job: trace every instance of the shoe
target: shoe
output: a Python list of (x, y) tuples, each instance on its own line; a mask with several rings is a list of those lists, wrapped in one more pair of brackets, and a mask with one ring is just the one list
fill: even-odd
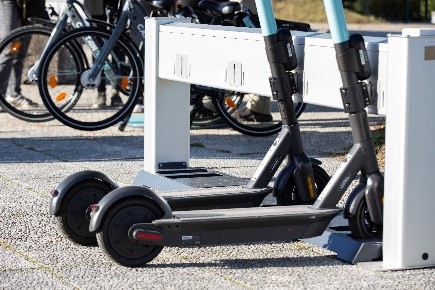
[(123, 103), (119, 95), (117, 94), (113, 94), (111, 98), (111, 105), (109, 105), (113, 107), (122, 106), (123, 104)]
[(237, 110), (231, 115), (237, 119), (239, 119), (252, 122), (271, 122), (273, 118), (271, 114), (267, 114), (259, 113), (252, 111), (246, 107)]
[[(216, 112), (214, 112), (207, 108), (203, 107), (199, 109), (197, 109), (193, 122), (191, 126), (191, 129), (209, 129), (222, 128), (227, 127), (227, 124), (220, 118), (219, 117)], [(213, 119), (217, 119), (213, 121), (211, 121)]]
[(97, 108), (102, 108), (106, 107), (106, 96), (105, 92), (99, 92), (93, 101), (93, 102), (92, 108), (99, 109)]
[(194, 120), (200, 121), (214, 119), (218, 116), (217, 113), (207, 108), (203, 107), (202, 108), (196, 109), (196, 112)]
[(141, 104), (136, 104), (133, 110), (133, 113), (143, 113), (144, 111), (144, 106)]
[(5, 100), (9, 103), (16, 108), (35, 108), (39, 106), (38, 104), (20, 94), (21, 95), (13, 96), (9, 96), (11, 95), (6, 96)]

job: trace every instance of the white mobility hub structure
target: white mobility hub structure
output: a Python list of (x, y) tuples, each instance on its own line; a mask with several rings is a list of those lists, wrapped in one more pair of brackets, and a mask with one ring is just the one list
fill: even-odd
[(383, 254), (383, 266), (387, 268), (398, 269), (429, 266), (435, 266), (435, 212), (433, 208), (435, 204), (435, 180), (434, 176), (435, 152), (433, 148), (435, 141), (435, 119), (433, 111), (435, 107), (435, 30), (413, 29), (404, 29), (401, 35), (393, 35), (388, 38), (388, 60), (386, 136), (385, 183)]
[[(387, 115), (385, 186), (383, 254), (382, 268), (394, 269), (435, 266), (435, 233), (433, 229), (435, 222), (435, 178), (431, 178), (435, 161), (435, 154), (431, 147), (435, 144), (434, 118), (431, 109), (435, 107), (435, 83), (432, 79), (435, 74), (435, 30), (412, 29), (403, 31), (402, 35), (392, 35), (387, 38), (365, 37), (366, 45), (373, 74), (367, 81), (372, 105), (367, 108), (369, 113)], [(269, 81), (270, 71), (265, 52), (263, 37), (259, 29), (209, 26), (188, 23), (187, 19), (161, 18), (146, 19), (145, 60), (144, 171), (140, 172), (134, 183), (162, 190), (190, 188), (189, 186), (155, 174), (166, 164), (179, 163), (189, 166), (190, 150), (189, 126), (190, 84), (195, 84), (230, 90), (271, 96)], [(337, 108), (343, 108), (340, 92), (341, 81), (335, 57), (335, 51), (329, 34), (313, 32), (292, 32), (299, 66), (295, 70), (299, 90), (295, 97), (304, 102)]]

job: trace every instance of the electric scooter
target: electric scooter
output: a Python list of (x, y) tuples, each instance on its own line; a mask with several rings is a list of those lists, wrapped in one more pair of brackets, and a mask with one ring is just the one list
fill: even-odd
[[(349, 37), (341, 0), (324, 0), (332, 37), (335, 45), (338, 66), (341, 73), (343, 85), (340, 89), (343, 101), (344, 110), (348, 113), (354, 140), (354, 145), (337, 171), (313, 205), (305, 205), (174, 211), (164, 196), (149, 189), (131, 186), (115, 189), (103, 197), (99, 203), (91, 206), (91, 217), (89, 230), (96, 233), (98, 243), (109, 258), (122, 265), (133, 267), (142, 266), (155, 258), (165, 246), (177, 247), (230, 244), (247, 242), (302, 239), (321, 235), (331, 221), (341, 210), (336, 205), (357, 174), (361, 173), (360, 182), (349, 196), (344, 209), (344, 216), (348, 219), (353, 236), (359, 238), (378, 236), (382, 233), (383, 199), (383, 177), (379, 170), (365, 108), (369, 101), (367, 89), (363, 81), (370, 75), (370, 68), (363, 38), (357, 35)], [(278, 100), (283, 121), (283, 129), (264, 158), (260, 170), (267, 163), (271, 169), (270, 156), (302, 149), (302, 144), (285, 142), (286, 147), (290, 144), (291, 148), (281, 148), (285, 140), (299, 134), (298, 124), (292, 113), (291, 96), (294, 82), (291, 71), (295, 66), (295, 60), (291, 37), (287, 31), (277, 30), (270, 0), (256, 0), (269, 63), (271, 70), (270, 82), (273, 96)], [(305, 179), (289, 178), (290, 173), (285, 169), (279, 173), (275, 185), (278, 186), (276, 194), (286, 194), (279, 190), (280, 185), (294, 182), (300, 199), (306, 201), (316, 197), (309, 163), (302, 163), (307, 166), (299, 167), (301, 172), (307, 172)], [(247, 186), (254, 188), (260, 176), (256, 173)]]
[[(321, 161), (308, 158), (304, 151), (291, 97), (297, 88), (292, 74), (288, 73), (290, 85), (289, 90), (280, 94), (279, 98), (283, 104), (284, 128), (278, 140), (270, 150), (249, 182), (245, 179), (226, 175), (203, 168), (189, 168), (180, 162), (172, 162), (159, 165), (156, 178), (164, 179), (164, 183), (172, 183), (175, 190), (160, 192), (172, 210), (193, 210), (254, 207), (259, 207), (267, 195), (272, 192), (277, 197), (278, 203), (283, 205), (294, 204), (312, 204), (329, 180), (329, 175), (320, 167)], [(102, 172), (87, 170), (69, 176), (60, 183), (51, 193), (49, 214), (54, 215), (59, 228), (64, 235), (74, 242), (83, 245), (93, 245), (97, 243), (94, 233), (89, 232), (90, 206), (100, 201), (106, 194), (111, 193), (109, 199), (115, 202), (132, 197), (150, 196), (150, 189), (143, 187), (134, 187), (118, 188), (117, 184)], [(280, 174), (279, 181), (272, 189), (269, 184), (279, 167), (287, 157), (288, 163)], [(297, 66), (294, 47), (288, 64), (284, 61), (287, 72), (292, 70)], [(283, 43), (287, 43), (291, 46), (292, 39), (288, 29), (280, 34)], [(228, 2), (221, 2), (220, 7), (235, 4)], [(144, 185), (159, 190), (151, 184)]]

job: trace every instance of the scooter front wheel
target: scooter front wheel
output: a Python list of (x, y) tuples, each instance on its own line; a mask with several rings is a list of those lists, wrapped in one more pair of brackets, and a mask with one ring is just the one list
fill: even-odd
[(113, 189), (109, 184), (99, 180), (93, 179), (83, 181), (76, 184), (69, 190), (62, 202), (59, 213), (56, 219), (57, 225), (62, 234), (70, 240), (78, 244), (86, 246), (95, 245), (97, 244), (95, 234), (89, 232), (89, 219), (87, 215), (90, 205), (97, 203), (108, 193)]
[[(277, 203), (280, 205), (297, 205), (301, 204), (300, 200), (297, 195), (296, 191), (295, 182), (293, 178), (289, 178), (287, 182), (285, 187), (286, 189), (284, 194), (277, 196)], [(330, 179), (330, 177), (325, 170), (321, 167), (317, 165), (312, 165), (314, 178), (314, 181), (318, 195), (321, 193)]]
[(359, 239), (382, 238), (382, 226), (377, 225), (371, 221), (367, 205), (365, 198), (362, 198), (358, 205), (357, 209), (354, 215), (348, 219), (350, 229), (353, 237)]
[(148, 245), (133, 241), (129, 238), (128, 233), (131, 226), (138, 223), (148, 223), (162, 216), (163, 214), (162, 210), (151, 201), (144, 198), (129, 198), (118, 203), (107, 211), (102, 224), (96, 235), (99, 246), (108, 257), (115, 262), (124, 266), (131, 267), (138, 267), (143, 266), (155, 258), (162, 250), (164, 246), (156, 246)]

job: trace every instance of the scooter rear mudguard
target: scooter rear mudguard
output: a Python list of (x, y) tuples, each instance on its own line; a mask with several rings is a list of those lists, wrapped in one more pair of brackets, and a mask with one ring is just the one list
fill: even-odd
[(62, 203), (69, 190), (74, 186), (84, 181), (89, 180), (96, 179), (108, 184), (113, 190), (119, 187), (116, 183), (104, 174), (100, 172), (96, 171), (88, 170), (84, 170), (86, 171), (81, 171), (73, 174), (64, 179), (56, 188), (52, 190), (51, 194), (51, 198), (49, 210), (49, 214), (57, 216), (59, 212)]
[(89, 231), (93, 232), (97, 231), (100, 227), (103, 220), (107, 212), (114, 204), (119, 202), (124, 199), (129, 198), (145, 198), (151, 200), (161, 208), (164, 214), (161, 218), (166, 219), (172, 218), (172, 211), (167, 201), (158, 194), (148, 188), (140, 186), (128, 186), (124, 187), (118, 188), (110, 192), (101, 199), (98, 204), (91, 206), (91, 218), (89, 227)]

